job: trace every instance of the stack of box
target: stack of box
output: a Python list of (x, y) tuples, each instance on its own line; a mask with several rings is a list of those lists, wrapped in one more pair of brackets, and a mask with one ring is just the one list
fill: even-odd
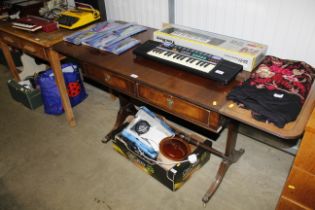
[[(187, 143), (189, 150), (189, 156), (179, 160), (172, 160), (163, 155), (163, 153), (154, 147), (150, 149), (157, 151), (155, 153), (150, 151), (148, 147), (156, 144), (158, 148), (159, 140), (152, 141), (151, 137), (154, 136), (157, 140), (160, 135), (156, 135), (157, 133), (161, 134), (163, 129), (169, 129), (167, 124), (159, 119), (155, 114), (151, 112), (145, 107), (141, 107), (134, 119), (119, 130), (114, 132), (117, 133), (113, 140), (113, 146), (116, 151), (128, 159), (138, 167), (156, 179), (170, 189), (174, 191), (183, 185), (184, 182), (188, 180), (195, 171), (203, 166), (210, 158), (210, 153), (204, 149)], [(147, 129), (142, 123), (141, 128), (142, 134), (133, 134), (137, 131), (133, 131), (139, 122), (143, 122), (144, 120), (148, 120)], [(136, 141), (142, 141), (141, 138), (144, 138), (143, 134), (145, 130), (147, 135), (150, 131), (153, 136), (146, 135), (146, 136), (145, 141), (141, 143)], [(204, 144), (211, 147), (212, 143), (207, 139)], [(180, 137), (174, 134), (178, 138), (184, 141), (185, 136)], [(175, 138), (173, 136), (164, 138), (161, 141), (165, 140), (169, 138)], [(160, 127), (160, 132), (155, 131), (157, 127)], [(147, 142), (148, 146), (144, 146)]]

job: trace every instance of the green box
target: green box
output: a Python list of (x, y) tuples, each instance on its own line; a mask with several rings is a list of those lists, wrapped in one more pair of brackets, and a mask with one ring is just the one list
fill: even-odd
[(14, 80), (8, 80), (7, 84), (11, 94), (12, 98), (17, 101), (23, 104), (27, 107), (33, 110), (42, 105), (42, 100), (40, 90), (37, 89), (33, 90), (28, 89), (24, 87)]
[[(118, 133), (113, 140), (113, 148), (119, 153), (128, 159), (139, 168), (148, 174), (153, 177), (172, 191), (176, 191), (178, 189), (190, 178), (192, 174), (204, 165), (210, 158), (210, 153), (206, 151), (200, 147), (194, 148), (192, 153), (197, 154), (198, 158), (197, 162), (193, 164), (189, 162), (187, 162), (176, 164), (170, 168), (166, 169), (159, 164), (155, 163), (144, 158), (140, 155), (135, 152), (132, 148), (128, 146), (127, 140)], [(211, 148), (212, 142), (208, 140), (207, 139), (204, 143)]]

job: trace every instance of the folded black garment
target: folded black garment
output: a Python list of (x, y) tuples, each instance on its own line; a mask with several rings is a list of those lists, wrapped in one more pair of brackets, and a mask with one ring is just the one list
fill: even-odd
[(257, 120), (271, 122), (281, 128), (287, 123), (295, 120), (297, 117), (304, 103), (311, 88), (315, 75), (315, 69), (311, 66), (304, 62), (278, 58), (274, 56), (266, 56), (258, 67), (250, 75), (249, 79), (240, 86), (236, 88), (228, 95), (228, 99), (232, 100), (252, 110), (252, 116)]
[(248, 81), (237, 87), (230, 92), (227, 98), (245, 106), (245, 108), (252, 110), (252, 116), (256, 119), (261, 121), (265, 121), (274, 123), (278, 128), (283, 128), (286, 123), (293, 121), (297, 118), (302, 106), (301, 100), (299, 96), (295, 94), (291, 94), (283, 91), (275, 90), (270, 90), (263, 88), (260, 89), (255, 86), (251, 86), (250, 81)]

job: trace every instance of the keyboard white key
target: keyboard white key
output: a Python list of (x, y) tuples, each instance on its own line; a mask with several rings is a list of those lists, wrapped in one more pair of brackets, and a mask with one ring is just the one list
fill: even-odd
[(218, 81), (227, 84), (242, 70), (242, 66), (225, 60), (218, 56), (190, 48), (185, 47), (177, 45), (173, 43), (167, 42), (162, 43), (150, 40), (147, 41), (133, 51), (134, 54), (141, 57), (156, 60), (157, 62), (161, 62), (167, 65), (178, 67), (182, 70), (193, 74), (197, 74), (200, 77)]
[(163, 59), (178, 64), (185, 66), (201, 71), (205, 73), (209, 73), (215, 66), (214, 64), (204, 61), (192, 58), (188, 56), (186, 56), (179, 54), (173, 53), (172, 55), (168, 55), (171, 53), (168, 51), (167, 51), (160, 49), (153, 49), (146, 54)]

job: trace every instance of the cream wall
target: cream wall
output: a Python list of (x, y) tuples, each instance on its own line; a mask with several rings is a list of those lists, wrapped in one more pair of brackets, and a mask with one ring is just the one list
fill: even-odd
[[(268, 53), (279, 57), (306, 61), (315, 67), (315, 0), (175, 0), (175, 23), (201, 29), (235, 37), (267, 44), (269, 47)], [(163, 23), (169, 20), (168, 0), (105, 0), (107, 15), (108, 19), (116, 19), (134, 22), (159, 29)]]
[(137, 22), (137, 23), (156, 28), (160, 28), (162, 23), (168, 22), (168, 0), (105, 0), (106, 7), (107, 19), (115, 19), (133, 22)]
[(306, 61), (315, 67), (315, 0), (177, 0), (175, 3), (175, 17), (176, 23), (223, 34), (261, 43), (267, 44), (269, 47), (268, 53), (279, 57)]

